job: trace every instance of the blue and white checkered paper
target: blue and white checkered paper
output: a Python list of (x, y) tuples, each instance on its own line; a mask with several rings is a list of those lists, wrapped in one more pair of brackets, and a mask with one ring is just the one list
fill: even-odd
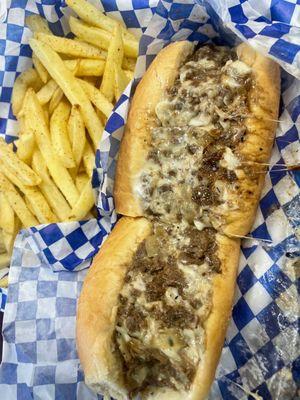
[[(250, 239), (243, 242), (234, 309), (216, 378), (210, 396), (210, 400), (251, 398), (248, 394), (257, 392), (262, 399), (295, 399), (300, 367), (298, 332), (297, 272), (292, 263), (300, 256), (299, 235), (300, 216), (299, 175), (283, 170), (282, 164), (299, 164), (300, 82), (283, 70), (282, 79), (282, 105), (279, 125), (271, 162), (259, 208)], [(76, 237), (73, 231), (86, 225), (77, 223), (76, 229), (67, 224), (39, 227), (36, 232), (25, 230), (17, 238), (10, 274), (10, 283), (4, 320), (4, 355), (0, 373), (0, 387), (1, 399), (66, 399), (93, 400), (97, 398), (85, 387), (75, 348), (75, 325), (76, 303), (86, 271), (70, 272), (64, 270), (65, 246), (80, 259), (80, 253), (76, 254)], [(140, 78), (159, 50), (171, 41), (185, 39), (205, 43), (209, 41), (234, 44), (240, 38), (249, 40), (262, 51), (275, 57), (286, 70), (299, 77), (299, 54), (294, 51), (299, 42), (299, 1), (263, 0), (259, 2), (249, 0), (205, 1), (183, 0), (160, 2), (148, 28), (142, 37), (136, 77)], [(130, 86), (122, 96), (108, 122), (96, 159), (93, 184), (97, 191), (97, 204), (100, 217), (99, 236), (95, 229), (94, 250), (98, 237), (102, 238), (116, 220), (112, 195), (116, 159), (129, 105)], [(59, 1), (39, 0), (36, 5), (32, 0), (10, 0), (11, 8), (4, 26), (9, 34), (0, 32), (6, 39), (0, 52), (16, 57), (4, 67), (1, 79), (12, 70), (11, 78), (7, 77), (2, 86), (11, 90), (16, 70), (23, 70), (31, 61), (25, 57), (30, 55), (27, 46), (19, 47), (24, 31), (24, 13), (38, 11), (51, 21), (57, 32), (68, 32)], [(106, 11), (122, 19), (133, 29), (146, 28), (156, 3), (149, 4), (148, 0), (105, 0), (102, 4)], [(14, 134), (14, 122), (9, 106), (10, 92), (5, 90), (0, 99), (0, 113), (7, 112), (1, 115), (0, 128), (9, 140)], [(11, 45), (14, 28), (9, 25), (17, 26), (15, 44)], [(53, 233), (64, 229), (57, 241)], [(44, 250), (55, 255), (51, 262)], [(50, 267), (56, 264), (56, 274)], [(22, 39), (25, 44), (29, 33)], [(45, 237), (52, 239), (50, 246)], [(73, 236), (70, 245), (69, 234)], [(83, 266), (78, 263), (77, 269)]]

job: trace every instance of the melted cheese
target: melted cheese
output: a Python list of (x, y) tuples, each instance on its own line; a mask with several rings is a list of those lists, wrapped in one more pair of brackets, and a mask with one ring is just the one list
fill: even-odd
[[(231, 148), (218, 141), (221, 136), (238, 130), (245, 114), (245, 94), (241, 94), (241, 89), (251, 73), (251, 68), (238, 60), (233, 60), (230, 50), (222, 47), (216, 48), (212, 54), (205, 47), (199, 50), (199, 56), (182, 66), (172, 91), (157, 105), (155, 111), (160, 126), (152, 130), (151, 148), (142, 172), (137, 178), (135, 191), (141, 199), (145, 213), (153, 223), (154, 229), (153, 235), (146, 240), (145, 248), (146, 254), (141, 273), (135, 270), (125, 284), (121, 293), (142, 315), (146, 323), (129, 334), (125, 319), (121, 319), (117, 331), (119, 335), (118, 344), (122, 354), (128, 352), (127, 346), (131, 337), (138, 340), (139, 346), (147, 352), (159, 350), (166, 356), (177, 373), (176, 378), (169, 378), (176, 388), (188, 387), (188, 379), (181, 369), (184, 362), (188, 362), (195, 367), (205, 352), (206, 333), (202, 327), (211, 312), (213, 291), (212, 281), (215, 271), (212, 267), (214, 254), (209, 259), (209, 246), (203, 248), (194, 256), (191, 247), (200, 232), (216, 223), (210, 210), (216, 205), (208, 203), (202, 206), (196, 202), (194, 193), (198, 194), (202, 191), (209, 197), (211, 191), (218, 193), (218, 200), (212, 200), (222, 207), (234, 208), (230, 201), (230, 186), (223, 176), (216, 173), (220, 167), (239, 173), (240, 161)], [(162, 295), (156, 281), (154, 289), (151, 285), (159, 270), (171, 272), (161, 264), (160, 260), (177, 271), (174, 278), (184, 283), (184, 287), (161, 275), (163, 291)], [(169, 321), (169, 315), (163, 314), (171, 308), (188, 319), (187, 326), (176, 326), (176, 313)], [(214, 151), (208, 152), (213, 158), (209, 171), (203, 161), (206, 149), (210, 146), (217, 153), (222, 149), (221, 157), (214, 155)], [(133, 378), (141, 385), (149, 371), (148, 366), (138, 368)], [(194, 237), (189, 237), (189, 229), (193, 229)]]
[(226, 147), (225, 150), (223, 157), (220, 164), (223, 167), (231, 171), (235, 171), (241, 164), (239, 159), (237, 158), (229, 147)]

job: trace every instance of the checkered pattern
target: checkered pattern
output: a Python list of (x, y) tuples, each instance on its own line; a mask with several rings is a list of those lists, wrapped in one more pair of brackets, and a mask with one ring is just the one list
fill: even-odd
[(264, 1), (242, 0), (227, 0), (227, 7), (219, 8), (220, 0), (214, 0), (209, 3), (216, 3), (221, 16), (226, 25), (232, 29), (236, 34), (244, 40), (248, 40), (253, 46), (260, 49), (274, 58), (289, 72), (300, 78), (300, 37), (299, 33), (300, 27), (300, 0), (270, 0)]
[(75, 340), (75, 325), (77, 300), (87, 269), (74, 273), (63, 271), (54, 274), (44, 260), (44, 254), (40, 250), (33, 239), (31, 232), (27, 230), (22, 232), (16, 239), (10, 276), (10, 286), (7, 300), (3, 331), (5, 343), (3, 356), (4, 360), (0, 370), (0, 385), (1, 399), (29, 399), (33, 398), (50, 399), (97, 399), (83, 383), (83, 375), (79, 368), (79, 362), (76, 351)]
[[(10, 102), (13, 84), (18, 74), (32, 65), (31, 56), (31, 51), (28, 45), (30, 34), (29, 28), (25, 27), (25, 17), (32, 13), (38, 13), (47, 19), (53, 32), (59, 35), (65, 35), (69, 34), (67, 19), (68, 12), (63, 1), (48, 0), (35, 2), (31, 0), (12, 0), (6, 3), (9, 11), (1, 26), (0, 34), (0, 134), (4, 134), (8, 143), (16, 139), (18, 124), (13, 114)], [(95, 170), (97, 178), (93, 179), (93, 187), (99, 197), (97, 203), (99, 209), (100, 219), (87, 222), (54, 224), (32, 228), (30, 232), (43, 253), (46, 260), (55, 272), (63, 269), (72, 270), (78, 270), (89, 266), (91, 258), (97, 251), (103, 240), (111, 230), (111, 228), (116, 220), (116, 216), (113, 210), (113, 203), (111, 194), (109, 198), (105, 196), (106, 185), (99, 174), (103, 174), (105, 181), (107, 173), (111, 173), (113, 167), (108, 157), (106, 165), (106, 155), (105, 142), (101, 148), (101, 171)], [(129, 2), (123, 2), (122, 9), (118, 12), (116, 2), (103, 3), (106, 12), (124, 22), (135, 31), (142, 33), (153, 14), (153, 3), (139, 4), (133, 0), (133, 4), (137, 4), (137, 9), (133, 10), (132, 5), (128, 7)], [(124, 121), (122, 115), (124, 107), (120, 103), (115, 114), (109, 121), (108, 128), (124, 125)]]
[[(74, 335), (76, 302), (86, 272), (84, 268), (97, 246), (96, 240), (110, 230), (116, 220), (112, 195), (116, 159), (128, 109), (131, 87), (129, 86), (122, 96), (108, 122), (96, 156), (96, 165), (93, 175), (93, 186), (96, 191), (100, 220), (72, 225), (54, 224), (25, 231), (17, 238), (10, 275), (10, 284), (4, 321), (4, 361), (0, 370), (0, 386), (1, 400), (36, 398), (93, 400), (97, 398), (84, 385), (75, 349)], [(297, 342), (297, 292), (295, 271), (292, 264), (300, 255), (300, 246), (295, 233), (299, 226), (299, 193), (300, 175), (282, 170), (281, 163), (299, 164), (299, 147), (300, 81), (284, 72), (282, 78), (282, 107), (276, 141), (259, 208), (250, 239), (243, 242), (233, 313), (217, 374), (210, 396), (211, 400), (226, 400), (246, 398), (250, 392), (256, 392), (264, 399), (292, 399), (299, 383), (300, 357)], [(253, 21), (260, 24), (260, 32), (264, 29), (269, 35), (243, 36), (267, 53), (278, 38), (277, 30), (284, 31), (284, 40), (292, 42), (297, 21), (284, 19), (292, 6), (279, 10), (280, 4), (291, 3), (294, 11), (298, 9), (297, 2), (265, 0), (261, 2), (228, 0), (228, 10), (220, 0), (166, 0), (159, 3), (156, 13), (142, 36), (135, 85), (159, 50), (171, 41), (186, 39), (203, 43), (210, 41), (233, 44), (238, 41), (232, 30), (241, 37), (241, 30), (254, 29)], [(136, 28), (138, 19), (140, 31), (144, 30), (156, 4), (145, 0), (103, 0), (103, 7), (108, 11)], [(60, 2), (53, 0), (39, 0), (35, 6), (57, 25), (64, 20), (59, 9)], [(286, 69), (295, 73), (297, 57), (290, 64), (275, 47), (274, 54)], [(72, 266), (78, 262), (75, 273), (60, 270), (62, 265)], [(24, 4), (25, 13), (31, 0), (15, 0), (15, 4)], [(248, 19), (237, 19), (241, 14), (235, 6), (239, 7)], [(255, 18), (249, 13), (251, 3), (256, 11)], [(58, 272), (54, 275), (51, 267)]]
[(0, 313), (2, 310), (3, 312), (5, 307), (7, 295), (7, 290), (3, 288), (0, 288)]

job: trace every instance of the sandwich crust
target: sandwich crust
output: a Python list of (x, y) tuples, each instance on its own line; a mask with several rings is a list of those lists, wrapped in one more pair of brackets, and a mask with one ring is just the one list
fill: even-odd
[(265, 178), (265, 168), (264, 164), (268, 163), (273, 145), (277, 123), (280, 95), (280, 66), (270, 59), (263, 56), (258, 53), (247, 44), (243, 43), (237, 47), (237, 54), (239, 59), (252, 68), (254, 83), (249, 93), (248, 100), (250, 115), (245, 121), (247, 131), (244, 142), (240, 143), (235, 153), (242, 161), (245, 165), (249, 165), (250, 173), (253, 172), (257, 180), (253, 182), (252, 177), (246, 174), (241, 180), (239, 190), (233, 191), (229, 194), (229, 201), (232, 206), (231, 210), (221, 205), (214, 212), (222, 221), (221, 230), (228, 235), (246, 235), (252, 227)]
[(187, 392), (181, 392), (168, 388), (150, 388), (141, 396), (143, 400), (180, 400), (184, 399), (189, 400), (204, 400), (208, 394), (212, 383), (214, 379), (216, 370), (222, 349), (228, 324), (231, 316), (235, 284), (239, 260), (240, 248), (240, 239), (231, 239), (223, 235), (217, 234), (216, 239), (218, 246), (218, 254), (221, 264), (221, 273), (214, 276), (213, 283), (213, 290), (212, 309), (210, 314), (204, 325), (206, 336), (206, 346), (203, 359), (198, 366), (195, 378), (189, 391)]
[[(212, 207), (211, 214), (214, 227), (228, 235), (246, 235), (250, 230), (254, 220), (264, 180), (264, 163), (268, 162), (272, 148), (277, 122), (280, 94), (280, 70), (278, 65), (273, 61), (259, 54), (248, 45), (243, 43), (236, 48), (238, 59), (252, 68), (253, 84), (248, 95), (248, 100), (250, 115), (245, 120), (246, 133), (244, 142), (239, 144), (233, 153), (241, 160), (243, 167), (249, 166), (250, 174), (241, 173), (238, 189), (231, 190), (226, 201), (222, 205)], [(156, 104), (164, 98), (167, 89), (172, 87), (180, 66), (191, 52), (193, 48), (189, 42), (184, 41), (170, 44), (158, 54), (139, 84), (133, 98), (125, 131), (122, 141), (117, 165), (114, 195), (117, 213), (129, 216), (145, 216), (142, 205), (142, 200), (137, 190), (137, 180), (145, 164), (151, 143), (151, 129), (158, 125), (155, 109)]]
[[(127, 270), (140, 243), (152, 232), (151, 223), (144, 218), (135, 218), (123, 217), (118, 223), (94, 260), (85, 280), (78, 307), (77, 322), (77, 341), (79, 356), (84, 370), (86, 383), (96, 391), (103, 394), (108, 393), (118, 400), (124, 400), (128, 398), (128, 394), (124, 382), (121, 363), (117, 353), (113, 351), (112, 336), (115, 328), (118, 297), (122, 287)], [(213, 380), (223, 344), (228, 322), (230, 318), (239, 256), (240, 241), (217, 234), (216, 239), (218, 246), (218, 257), (221, 263), (221, 273), (215, 275), (213, 279), (213, 289), (212, 310), (204, 326), (206, 334), (206, 345), (204, 356), (199, 365), (190, 392), (181, 392), (166, 388), (158, 388), (150, 387), (141, 394), (142, 399), (153, 400), (180, 400), (184, 398), (190, 400), (200, 400), (205, 399)]]
[(172, 44), (160, 51), (137, 87), (135, 94), (132, 100), (125, 131), (121, 144), (116, 171), (114, 191), (114, 197), (117, 212), (123, 215), (134, 217), (143, 216), (143, 210), (140, 200), (135, 191), (136, 182), (146, 160), (150, 145), (151, 133), (151, 129), (158, 125), (158, 121), (155, 113), (155, 108), (158, 102), (162, 100), (167, 89), (172, 87), (178, 73), (178, 69), (182, 63), (193, 50), (192, 43), (185, 41), (179, 41)]
[(104, 393), (108, 392), (117, 400), (128, 399), (124, 385), (122, 373), (122, 366), (119, 359), (112, 350), (112, 336), (114, 331), (116, 314), (119, 294), (123, 285), (127, 268), (140, 242), (151, 233), (151, 223), (144, 218), (135, 219), (124, 217), (119, 221), (95, 258), (84, 282), (78, 305), (76, 334), (77, 338), (77, 347), (80, 359), (85, 375), (85, 382), (97, 392)]
[[(86, 383), (97, 392), (111, 395), (117, 400), (128, 400), (128, 393), (125, 383), (122, 363), (118, 352), (114, 350), (113, 334), (115, 329), (119, 295), (124, 284), (125, 276), (140, 243), (152, 233), (152, 224), (144, 216), (142, 201), (137, 190), (137, 181), (145, 164), (151, 144), (151, 129), (160, 125), (155, 112), (156, 104), (164, 99), (167, 89), (172, 87), (177, 76), (179, 68), (193, 49), (193, 45), (185, 41), (171, 44), (160, 52), (149, 68), (139, 85), (133, 98), (125, 132), (122, 142), (117, 167), (114, 193), (117, 212), (126, 215), (118, 223), (96, 257), (84, 283), (79, 302), (77, 320), (77, 340), (79, 356), (84, 370)], [(248, 99), (250, 115), (244, 120), (246, 129), (245, 140), (238, 145), (233, 152), (240, 162), (237, 188), (231, 186), (225, 203), (211, 206), (211, 220), (216, 231), (217, 255), (221, 264), (220, 273), (216, 273), (213, 278), (213, 288), (212, 309), (204, 324), (206, 339), (205, 352), (198, 366), (194, 380), (189, 391), (176, 391), (170, 388), (150, 387), (140, 394), (143, 400), (202, 400), (207, 396), (213, 379), (222, 348), (227, 327), (231, 314), (241, 241), (230, 236), (246, 235), (250, 229), (254, 219), (264, 179), (263, 163), (268, 162), (275, 133), (279, 102), (279, 67), (272, 61), (262, 56), (245, 44), (241, 44), (236, 50), (239, 59), (252, 68), (253, 85), (248, 93)]]

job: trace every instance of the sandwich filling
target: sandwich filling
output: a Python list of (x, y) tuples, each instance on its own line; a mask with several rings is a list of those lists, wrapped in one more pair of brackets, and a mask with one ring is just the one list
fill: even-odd
[(217, 233), (211, 217), (212, 207), (225, 203), (228, 191), (237, 183), (240, 161), (234, 151), (246, 134), (244, 120), (249, 113), (248, 100), (248, 91), (252, 83), (250, 67), (238, 60), (236, 54), (231, 48), (210, 46), (202, 47), (186, 60), (179, 70), (179, 74), (173, 86), (156, 108), (157, 127), (153, 128), (151, 146), (146, 163), (137, 185), (146, 216), (153, 222), (153, 233), (140, 245), (128, 270), (120, 296), (113, 344), (123, 363), (127, 386), (132, 394), (152, 386), (169, 387), (178, 390), (187, 390), (193, 381), (197, 367), (203, 356), (206, 344), (205, 324), (212, 307), (214, 275), (222, 272), (218, 256)]
[(156, 216), (167, 222), (184, 220), (206, 223), (207, 215), (211, 209), (226, 201), (229, 189), (233, 191), (241, 163), (235, 153), (235, 149), (244, 139), (246, 132), (244, 120), (249, 115), (248, 94), (251, 84), (251, 68), (237, 59), (236, 51), (225, 47), (204, 46), (195, 52), (180, 69), (178, 77), (164, 100), (157, 104), (156, 111), (158, 120), (157, 127), (152, 130), (151, 150), (137, 186), (146, 214)]

